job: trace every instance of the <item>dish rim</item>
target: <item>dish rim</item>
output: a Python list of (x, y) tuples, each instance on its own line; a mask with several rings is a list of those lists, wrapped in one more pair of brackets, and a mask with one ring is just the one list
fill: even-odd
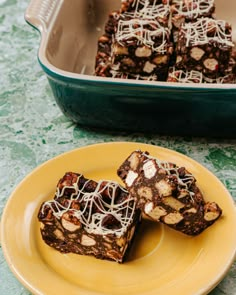
[(169, 90), (171, 91), (176, 90), (181, 91), (186, 90), (194, 92), (196, 90), (213, 92), (219, 90), (236, 91), (236, 84), (231, 84), (227, 83), (223, 84), (191, 83), (180, 83), (160, 81), (147, 81), (131, 79), (118, 78), (104, 77), (94, 76), (92, 75), (75, 73), (58, 68), (51, 63), (49, 61), (46, 57), (45, 52), (45, 48), (44, 42), (42, 42), (39, 49), (38, 56), (38, 61), (40, 65), (48, 76), (56, 78), (60, 80), (70, 80), (74, 82), (88, 82), (94, 83), (98, 85), (101, 84), (116, 85), (124, 87), (124, 86), (132, 88), (132, 87), (136, 86), (144, 88), (146, 87), (155, 90)]
[[(180, 83), (160, 81), (147, 81), (131, 79), (117, 78), (93, 76), (92, 74), (82, 74), (64, 70), (57, 67), (50, 62), (46, 56), (46, 50), (51, 31), (58, 12), (61, 8), (63, 0), (60, 0), (57, 9), (57, 13), (54, 14), (54, 16), (48, 25), (48, 26), (42, 21), (38, 15), (34, 16), (30, 4), (26, 11), (24, 17), (26, 22), (40, 33), (41, 41), (40, 39), (37, 56), (39, 64), (47, 75), (51, 77), (55, 78), (59, 80), (69, 80), (74, 83), (79, 82), (95, 83), (99, 86), (100, 84), (117, 85), (124, 87), (132, 87), (136, 86), (144, 88), (153, 88), (153, 90), (168, 90), (172, 91), (175, 90), (182, 91), (186, 90), (195, 92), (193, 91), (197, 90), (204, 91), (209, 91), (213, 92), (219, 90), (223, 90), (232, 91), (236, 90), (236, 84), (231, 84), (227, 83), (223, 84), (193, 83)], [(33, 2), (38, 0), (30, 0)]]

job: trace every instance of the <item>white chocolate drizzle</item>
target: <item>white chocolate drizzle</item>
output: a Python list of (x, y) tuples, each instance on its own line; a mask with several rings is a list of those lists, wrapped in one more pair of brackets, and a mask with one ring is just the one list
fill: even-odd
[(202, 72), (197, 71), (193, 70), (189, 71), (179, 70), (174, 70), (169, 72), (168, 79), (169, 82), (188, 83), (209, 83), (213, 84), (217, 83), (218, 84), (231, 83), (231, 84), (236, 82), (236, 76), (233, 74), (228, 74), (224, 76), (220, 76), (216, 78), (209, 78), (202, 74)]
[[(167, 51), (167, 46), (169, 39), (170, 30), (162, 25), (157, 21), (145, 19), (138, 19), (134, 18), (129, 20), (119, 20), (117, 30), (115, 34), (115, 40), (122, 46), (133, 44), (135, 39), (138, 45), (145, 45), (150, 48), (154, 51), (162, 54)], [(154, 42), (157, 41), (159, 42)]]
[(155, 20), (168, 18), (170, 11), (169, 6), (161, 4), (157, 5), (146, 5), (141, 9), (136, 9), (133, 11), (124, 13), (122, 17), (125, 18), (135, 18), (144, 19)]
[(220, 77), (218, 77), (214, 79), (206, 77), (204, 77), (204, 83), (211, 83), (222, 84), (229, 83), (231, 84), (236, 83), (236, 75), (232, 74), (227, 74), (227, 75)]
[(143, 152), (142, 154), (148, 159), (144, 160), (144, 164), (149, 161), (150, 161), (150, 159), (154, 160), (159, 168), (164, 169), (168, 176), (169, 175), (174, 175), (177, 177), (178, 185), (179, 190), (183, 191), (183, 190), (187, 192), (192, 199), (192, 201), (194, 201), (192, 197), (194, 196), (194, 191), (193, 193), (190, 189), (191, 185), (195, 182), (195, 179), (193, 175), (189, 173), (187, 173), (183, 176), (185, 177), (180, 177), (179, 170), (180, 167), (179, 167), (172, 163), (164, 161), (162, 161)]
[(173, 14), (177, 14), (181, 16), (184, 16), (185, 18), (194, 19), (201, 17), (205, 15), (208, 15), (214, 10), (215, 2), (214, 0), (185, 0), (181, 1), (177, 1), (175, 2), (176, 4), (172, 6), (172, 8)]
[[(221, 45), (222, 46), (233, 47), (234, 45), (232, 41), (232, 32), (227, 33), (226, 30), (227, 22), (223, 20), (216, 20), (209, 18), (201, 18), (197, 20), (198, 21), (183, 24), (181, 28), (181, 34), (184, 34), (186, 41), (186, 47), (208, 44), (208, 43), (213, 44)], [(210, 33), (212, 34), (207, 34)]]
[[(145, 9), (147, 7), (154, 7), (161, 3), (162, 2), (164, 1), (156, 0), (151, 0), (153, 1), (147, 0), (133, 0), (130, 5), (130, 7), (131, 7), (136, 11), (140, 10), (141, 9)], [(170, 1), (169, 0), (165, 0), (166, 4), (164, 5), (168, 6)], [(123, 3), (125, 3), (129, 2), (129, 0), (122, 0)]]
[(111, 69), (110, 72), (112, 76), (112, 78), (130, 79), (139, 80), (153, 81), (157, 81), (158, 79), (157, 75), (154, 74), (145, 76), (144, 75), (136, 74), (129, 74), (123, 73), (114, 69), (115, 70)]
[[(123, 235), (133, 220), (136, 204), (133, 198), (129, 196), (123, 201), (120, 203), (115, 203), (117, 188), (128, 194), (128, 192), (120, 185), (114, 181), (100, 180), (93, 192), (86, 192), (85, 189), (90, 180), (87, 180), (81, 189), (78, 188), (78, 182), (81, 175), (78, 178), (76, 183), (71, 186), (64, 186), (62, 190), (57, 190), (55, 199), (45, 202), (42, 207), (42, 214), (46, 207), (50, 207), (54, 216), (58, 219), (60, 219), (64, 213), (68, 212), (78, 219), (83, 224), (84, 228), (88, 233), (101, 235), (106, 234), (114, 234), (119, 237)], [(103, 220), (108, 215), (112, 215), (119, 223), (120, 227), (114, 229), (105, 227), (103, 224)], [(63, 206), (59, 200), (63, 196), (66, 189), (75, 189), (75, 192), (71, 194), (66, 206)], [(77, 200), (81, 203), (83, 203), (83, 209), (81, 210), (75, 209), (71, 207), (73, 200)], [(110, 199), (108, 203), (102, 195), (104, 191), (106, 191)], [(96, 208), (96, 213), (92, 212), (94, 208)]]
[(183, 83), (203, 83), (203, 75), (201, 72), (193, 70), (189, 71), (178, 70), (174, 70), (170, 72), (169, 71), (168, 80), (169, 81)]

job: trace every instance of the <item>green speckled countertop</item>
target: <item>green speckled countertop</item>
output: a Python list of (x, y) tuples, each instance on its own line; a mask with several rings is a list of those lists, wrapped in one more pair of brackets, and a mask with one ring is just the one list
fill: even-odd
[[(0, 201), (0, 213), (1, 215), (9, 196), (18, 183), (39, 164), (65, 151), (95, 143), (111, 141), (136, 141), (154, 144), (169, 148), (185, 154), (200, 162), (217, 176), (225, 185), (236, 201), (236, 140), (225, 140), (197, 138), (186, 138), (152, 135), (117, 133), (98, 132), (76, 126), (63, 115), (56, 104), (46, 78), (37, 61), (37, 54), (40, 38), (39, 34), (24, 21), (24, 13), (28, 4), (28, 0), (0, 0), (0, 161), (1, 165), (0, 174), (0, 184), (1, 188)], [(10, 271), (0, 249), (0, 294), (15, 295), (19, 294), (24, 295), (29, 293), (18, 281)], [(236, 294), (236, 263), (234, 263), (225, 278), (210, 294), (215, 295), (225, 294), (230, 295)], [(235, 229), (232, 229), (232, 234), (235, 234)]]

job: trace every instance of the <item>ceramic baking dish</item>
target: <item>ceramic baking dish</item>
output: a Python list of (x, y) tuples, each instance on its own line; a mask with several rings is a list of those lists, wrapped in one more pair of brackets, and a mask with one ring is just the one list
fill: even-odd
[[(236, 133), (236, 84), (187, 84), (117, 79), (98, 77), (93, 76), (98, 37), (103, 33), (105, 23), (109, 12), (119, 7), (121, 0), (31, 0), (25, 14), (26, 21), (41, 33), (41, 40), (38, 53), (38, 60), (46, 74), (57, 103), (64, 114), (77, 123), (85, 126), (115, 130), (150, 132), (171, 135), (192, 135), (234, 137)], [(227, 20), (232, 24), (234, 42), (236, 38), (236, 0), (229, 1), (216, 0), (216, 12), (217, 18)]]

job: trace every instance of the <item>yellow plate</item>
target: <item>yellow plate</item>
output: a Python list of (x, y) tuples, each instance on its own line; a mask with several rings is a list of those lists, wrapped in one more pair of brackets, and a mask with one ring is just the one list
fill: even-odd
[[(121, 143), (106, 143), (93, 145), (77, 149), (61, 155), (48, 161), (36, 169), (20, 183), (9, 199), (4, 211), (1, 224), (2, 244), (3, 251), (10, 268), (23, 285), (35, 294), (77, 294), (111, 294), (115, 295), (126, 294), (180, 295), (205, 294), (214, 288), (225, 275), (233, 262), (235, 256), (236, 236), (233, 231), (236, 227), (236, 213), (233, 200), (224, 186), (212, 173), (195, 161), (181, 154), (171, 150), (155, 146), (138, 143), (119, 142)], [(117, 168), (129, 154), (135, 149), (148, 150), (152, 155), (161, 159), (171, 161), (184, 166), (195, 175), (198, 184), (204, 195), (206, 200), (216, 201), (223, 210), (223, 217), (197, 237), (189, 237), (156, 223), (144, 221), (128, 259), (124, 264), (118, 264), (114, 262), (99, 260), (92, 257), (73, 254), (62, 254), (44, 244), (40, 236), (37, 215), (40, 204), (44, 201), (53, 197), (56, 185), (60, 177), (67, 171), (82, 172), (86, 177), (96, 179), (111, 179), (119, 181), (116, 172)]]

